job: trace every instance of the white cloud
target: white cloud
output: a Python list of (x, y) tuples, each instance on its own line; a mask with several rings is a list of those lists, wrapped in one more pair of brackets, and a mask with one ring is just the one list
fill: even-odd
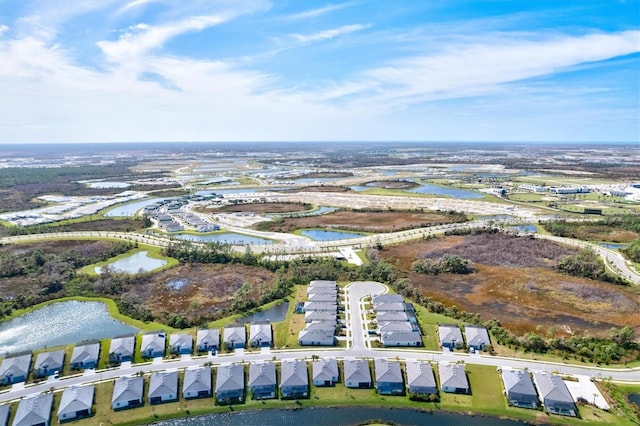
[(0, 25), (0, 35), (4, 34), (4, 33), (9, 31), (11, 29), (8, 26), (4, 25)]
[(133, 33), (129, 32), (123, 33), (118, 41), (101, 41), (97, 43), (109, 61), (115, 62), (122, 62), (137, 58), (146, 53), (163, 45), (172, 38), (187, 32), (194, 31), (200, 31), (206, 28), (214, 26), (226, 21), (227, 17), (217, 15), (215, 16), (200, 16), (188, 18), (176, 23), (157, 26), (151, 26), (144, 24), (139, 24), (135, 27), (139, 32)]
[(347, 25), (337, 28), (326, 30), (321, 31), (316, 33), (304, 35), (300, 34), (292, 34), (291, 37), (298, 41), (303, 43), (307, 43), (324, 40), (328, 40), (344, 35), (370, 28), (372, 26), (369, 24), (365, 25), (361, 24), (354, 24), (352, 25)]
[(147, 4), (152, 3), (157, 3), (161, 1), (159, 0), (134, 0), (121, 7), (121, 8), (117, 10), (116, 14), (120, 14), (128, 11), (132, 9), (138, 8)]
[(347, 3), (335, 4), (328, 4), (323, 7), (309, 10), (295, 14), (289, 15), (285, 18), (295, 20), (308, 19), (313, 18), (335, 11), (347, 8), (353, 6), (355, 2), (345, 2)]

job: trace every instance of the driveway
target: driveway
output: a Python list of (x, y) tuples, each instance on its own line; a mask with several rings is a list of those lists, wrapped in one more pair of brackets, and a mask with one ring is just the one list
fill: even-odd
[(345, 287), (345, 302), (346, 304), (345, 309), (347, 324), (347, 347), (350, 349), (365, 349), (371, 347), (369, 340), (368, 329), (368, 325), (366, 319), (366, 312), (362, 299), (367, 296), (372, 296), (388, 292), (388, 288), (379, 282), (365, 281), (363, 282), (352, 282)]

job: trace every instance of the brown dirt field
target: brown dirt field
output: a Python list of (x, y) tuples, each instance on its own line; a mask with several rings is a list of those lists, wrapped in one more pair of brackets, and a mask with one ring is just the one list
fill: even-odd
[(370, 212), (348, 211), (338, 211), (330, 214), (300, 218), (284, 218), (278, 221), (264, 222), (259, 225), (260, 229), (281, 232), (290, 232), (297, 229), (321, 227), (371, 232), (390, 232), (413, 228), (424, 227), (439, 224), (453, 223), (456, 217), (432, 212)]
[[(411, 264), (428, 253), (439, 255), (446, 252), (455, 253), (457, 248), (463, 246), (474, 238), (457, 236), (437, 240), (418, 242), (387, 248), (379, 254), (384, 259), (391, 262), (419, 288), (423, 289), (423, 294), (448, 305), (455, 305), (463, 310), (479, 314), (484, 321), (496, 317), (507, 328), (517, 333), (535, 331), (538, 324), (545, 330), (552, 326), (556, 327), (557, 335), (588, 332), (592, 335), (606, 336), (609, 328), (630, 325), (640, 331), (640, 296), (632, 290), (606, 283), (564, 275), (541, 263), (532, 265), (532, 256), (523, 259), (521, 265), (505, 264), (499, 253), (493, 263), (472, 263), (477, 272), (467, 275), (443, 274), (435, 276), (418, 274), (410, 270)], [(485, 252), (488, 248), (478, 244), (478, 251)], [(526, 239), (521, 239), (522, 244), (526, 248)], [(558, 249), (550, 247), (551, 252)]]
[(245, 203), (247, 204), (230, 205), (226, 205), (216, 210), (222, 212), (253, 212), (257, 214), (272, 213), (279, 213), (300, 212), (311, 209), (312, 205), (301, 203)]
[[(194, 318), (201, 315), (208, 316), (220, 314), (232, 304), (234, 294), (246, 280), (253, 285), (252, 299), (257, 299), (263, 290), (272, 286), (274, 279), (274, 274), (267, 270), (260, 268), (241, 265), (182, 265), (154, 275), (148, 284), (134, 288), (133, 292), (138, 294), (146, 307), (150, 309), (154, 315), (159, 314), (162, 310)], [(168, 283), (173, 280), (187, 279), (187, 283), (182, 288), (175, 290), (169, 288)]]

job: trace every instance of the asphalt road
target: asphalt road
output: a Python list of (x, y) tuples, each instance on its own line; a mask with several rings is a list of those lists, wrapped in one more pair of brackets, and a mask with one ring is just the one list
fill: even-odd
[(388, 288), (379, 282), (352, 282), (345, 287), (346, 296), (347, 328), (348, 332), (347, 347), (353, 349), (363, 349), (370, 348), (368, 329), (366, 318), (366, 311), (364, 308), (364, 303), (362, 299), (367, 296), (372, 296), (388, 292)]

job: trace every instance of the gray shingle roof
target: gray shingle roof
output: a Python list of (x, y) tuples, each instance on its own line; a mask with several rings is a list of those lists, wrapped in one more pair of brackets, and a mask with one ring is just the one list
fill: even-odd
[(436, 387), (435, 376), (434, 377), (433, 369), (430, 363), (409, 360), (406, 362), (407, 386), (428, 387)]
[(377, 312), (403, 312), (405, 311), (405, 307), (404, 303), (400, 302), (383, 302), (376, 305), (374, 305), (374, 310)]
[(440, 324), (438, 330), (439, 337), (441, 344), (446, 343), (452, 344), (455, 339), (456, 344), (462, 344), (463, 342), (462, 334), (459, 327), (457, 325), (445, 324)]
[(404, 301), (403, 296), (398, 294), (381, 294), (373, 296), (372, 301), (374, 305), (374, 306), (383, 303), (403, 303)]
[(244, 326), (238, 326), (234, 327), (224, 327), (224, 342), (230, 343), (232, 340), (235, 344), (246, 343), (246, 330)]
[(396, 311), (394, 312), (380, 312), (376, 313), (376, 319), (378, 323), (389, 321), (408, 321), (408, 315), (403, 311)]
[(19, 402), (13, 422), (11, 426), (29, 426), (42, 423), (50, 424), (51, 409), (53, 401), (53, 393), (45, 393), (43, 394), (38, 394), (26, 397)]
[(308, 329), (304, 329), (299, 332), (298, 339), (299, 342), (309, 342), (313, 341), (316, 342), (334, 342), (334, 330), (322, 330)]
[(71, 361), (72, 364), (77, 363), (82, 363), (89, 362), (93, 361), (97, 363), (99, 354), (100, 347), (100, 343), (95, 343), (75, 347), (72, 354)]
[(349, 381), (350, 382), (371, 382), (371, 376), (369, 368), (368, 361), (360, 359), (349, 360), (345, 359), (343, 368), (344, 372), (344, 379), (345, 383)]
[(299, 360), (286, 360), (281, 362), (281, 387), (290, 386), (301, 386), (308, 385), (308, 375), (306, 362)]
[(31, 353), (13, 357), (4, 359), (0, 367), (0, 378), (8, 375), (14, 376), (27, 376), (29, 372), (30, 363), (31, 363), (32, 354)]
[(271, 362), (258, 362), (256, 363), (252, 363), (249, 368), (249, 386), (259, 386), (276, 385), (276, 374), (275, 365)]
[(446, 387), (455, 388), (459, 388), (468, 389), (468, 381), (465, 372), (464, 365), (460, 364), (450, 363), (441, 363), (439, 366), (439, 375), (442, 388)]
[(57, 350), (59, 351), (45, 352), (38, 354), (34, 367), (36, 369), (42, 368), (46, 368), (49, 370), (61, 370), (63, 365), (64, 357), (64, 350)]
[(125, 337), (115, 338), (111, 340), (109, 351), (110, 355), (112, 353), (121, 355), (122, 356), (133, 356), (135, 345), (135, 336), (127, 336)]
[(337, 282), (336, 281), (324, 280), (312, 280), (314, 281), (310, 281), (309, 287), (321, 287), (336, 288), (337, 284)]
[(196, 344), (199, 346), (219, 346), (220, 342), (220, 336), (219, 329), (201, 329), (197, 331), (197, 335)]
[(0, 405), (0, 425), (4, 426), (8, 424), (9, 413), (10, 409), (9, 405)]
[(142, 400), (143, 394), (143, 377), (131, 377), (121, 376), (114, 381), (114, 388), (112, 398), (112, 405), (117, 402), (126, 403), (133, 400)]
[(203, 391), (211, 391), (211, 369), (208, 367), (198, 367), (194, 368), (187, 368), (184, 374), (183, 393), (190, 392), (195, 395)]
[(566, 385), (563, 381), (561, 377), (551, 374), (538, 372), (534, 372), (533, 374), (535, 382), (541, 397), (547, 405), (549, 401), (564, 403), (573, 403), (573, 399)]
[(178, 375), (176, 371), (166, 371), (162, 372), (152, 372), (150, 380), (148, 394), (149, 398), (160, 397), (171, 394), (175, 394), (177, 397), (178, 383)]
[(192, 349), (193, 338), (190, 334), (182, 333), (170, 334), (170, 347), (175, 348)]
[(336, 323), (337, 319), (337, 312), (330, 312), (312, 311), (305, 313), (305, 322), (322, 321)]
[(230, 364), (228, 365), (222, 365), (217, 369), (216, 386), (216, 392), (223, 391), (229, 391), (241, 389), (244, 390), (244, 368), (242, 364)]
[(335, 377), (338, 377), (338, 367), (337, 362), (335, 358), (324, 358), (312, 362), (312, 377), (314, 381), (319, 380), (323, 381), (330, 380)]
[(73, 386), (65, 389), (62, 395), (57, 414), (59, 418), (65, 414), (74, 414), (79, 411), (87, 410), (91, 411), (95, 388), (92, 384), (89, 386)]
[(263, 343), (270, 343), (272, 339), (272, 333), (271, 324), (267, 323), (260, 323), (256, 324), (250, 324), (250, 341), (255, 342), (259, 341)]
[(501, 374), (506, 392), (513, 392), (524, 395), (530, 395), (537, 398), (537, 394), (534, 387), (532, 380), (528, 372), (524, 370), (511, 369), (507, 368), (502, 368)]
[(468, 346), (475, 346), (490, 345), (490, 340), (489, 335), (485, 327), (474, 325), (469, 324), (465, 326), (465, 335)]
[(381, 383), (383, 382), (388, 383), (402, 383), (403, 381), (402, 375), (399, 362), (395, 361), (391, 361), (381, 358), (376, 358), (374, 361), (375, 372), (376, 382)]
[(165, 352), (165, 333), (150, 333), (142, 336), (141, 352), (145, 352), (150, 349), (154, 352)]

